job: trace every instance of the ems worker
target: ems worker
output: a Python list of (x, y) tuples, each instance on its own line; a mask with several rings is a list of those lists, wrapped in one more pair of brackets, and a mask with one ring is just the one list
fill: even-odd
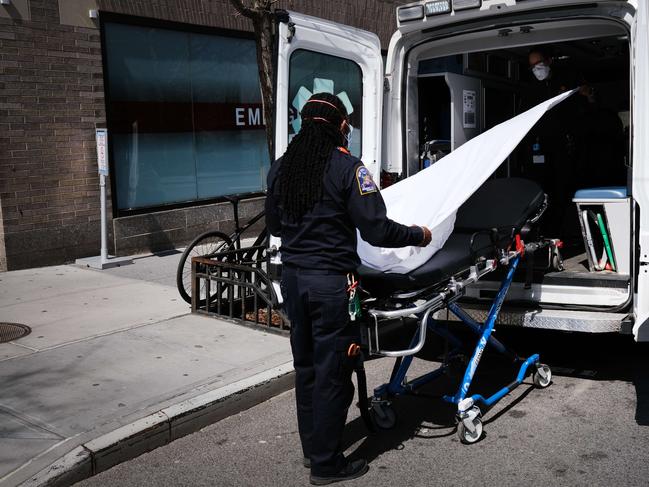
[(533, 79), (532, 89), (527, 98), (524, 109), (530, 108), (548, 99), (578, 87), (580, 91), (554, 108), (537, 123), (526, 139), (525, 146), (532, 151), (527, 154), (524, 175), (539, 182), (549, 197), (549, 208), (542, 222), (544, 232), (551, 236), (573, 241), (576, 236), (573, 231), (580, 226), (574, 220), (576, 214), (564, 211), (572, 204), (571, 199), (576, 189), (576, 182), (583, 178), (578, 174), (581, 159), (584, 152), (586, 95), (590, 89), (585, 83), (584, 78), (568, 65), (556, 63), (550, 46), (539, 46), (531, 49), (528, 54), (528, 63)]
[(351, 378), (354, 358), (347, 352), (360, 342), (358, 323), (350, 320), (349, 282), (353, 282), (353, 272), (361, 262), (356, 251), (357, 242), (356, 228), (367, 242), (380, 247), (424, 246), (431, 242), (431, 232), (424, 227), (402, 225), (387, 218), (385, 204), (368, 170), (358, 158), (352, 156), (346, 148), (352, 130), (345, 107), (338, 97), (325, 93), (312, 95), (301, 110), (302, 128), (290, 143), (284, 155), (272, 165), (268, 175), (268, 192), (266, 202), (266, 219), (268, 231), (282, 239), (281, 253), (283, 266), (281, 286), (287, 313), (291, 323), (291, 343), (296, 374), (296, 394), (298, 427), (306, 466), (311, 468), (310, 483), (320, 485), (361, 477), (369, 468), (366, 460), (349, 461), (342, 455), (341, 440), (348, 409), (355, 393)]

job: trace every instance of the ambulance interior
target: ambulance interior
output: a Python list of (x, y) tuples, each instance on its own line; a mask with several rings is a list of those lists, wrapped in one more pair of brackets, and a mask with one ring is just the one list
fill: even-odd
[[(492, 177), (521, 177), (537, 181), (548, 195), (548, 207), (542, 219), (542, 237), (561, 239), (560, 257), (549, 252), (535, 256), (533, 265), (519, 269), (510, 293), (509, 303), (539, 303), (556, 308), (622, 310), (630, 301), (632, 260), (631, 227), (631, 206), (627, 180), (630, 140), (629, 131), (630, 111), (629, 42), (624, 29), (609, 25), (604, 36), (575, 38), (574, 32), (568, 40), (534, 43), (506, 39), (512, 28), (490, 33), (493, 49), (485, 39), (467, 40), (465, 44), (489, 49), (434, 55), (445, 51), (439, 43), (423, 44), (412, 50), (408, 62), (406, 125), (406, 161), (403, 170), (406, 175), (411, 175), (436, 162), (471, 138), (549, 98), (527, 64), (529, 51), (539, 46), (552, 57), (552, 76), (576, 79), (581, 88), (559, 112), (556, 106), (528, 134)], [(480, 281), (466, 296), (476, 302), (493, 298), (502, 276), (495, 272), (490, 280)], [(551, 139), (554, 155), (545, 147)]]

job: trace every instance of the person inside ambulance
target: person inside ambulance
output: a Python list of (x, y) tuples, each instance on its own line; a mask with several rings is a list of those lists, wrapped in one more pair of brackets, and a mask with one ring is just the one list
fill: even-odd
[(569, 90), (579, 87), (581, 95), (587, 96), (589, 88), (582, 77), (574, 70), (567, 65), (555, 65), (554, 58), (552, 54), (552, 50), (546, 46), (540, 46), (531, 49), (528, 54), (528, 60), (529, 68), (535, 78), (538, 82), (536, 91), (540, 96), (539, 103), (547, 99)]
[(572, 196), (579, 185), (578, 171), (585, 153), (585, 119), (587, 100), (588, 86), (580, 75), (566, 63), (560, 65), (556, 62), (550, 47), (540, 46), (531, 49), (528, 54), (528, 63), (532, 78), (532, 84), (524, 99), (522, 109), (526, 110), (546, 100), (572, 89), (579, 88), (579, 92), (553, 109), (540, 120), (523, 141), (524, 153), (522, 157), (522, 175), (536, 181), (541, 184), (549, 199), (549, 207), (543, 222), (543, 230), (549, 236), (571, 241), (578, 242), (577, 222), (570, 221), (572, 215), (564, 210), (571, 205)]
[(582, 188), (626, 184), (625, 151), (623, 125), (617, 114), (601, 103), (597, 91), (574, 69), (566, 61), (559, 65), (548, 45), (531, 48), (528, 55), (529, 68), (533, 78), (533, 89), (526, 109), (568, 90), (578, 88), (578, 93), (556, 107), (543, 118), (531, 132), (525, 143), (532, 150), (526, 159), (532, 163), (528, 167), (528, 176), (541, 183), (549, 197), (549, 206), (544, 228), (551, 236), (562, 238), (568, 247), (581, 244), (575, 213), (564, 211), (569, 207), (575, 191)]
[(310, 97), (301, 111), (302, 128), (289, 144), (283, 156), (272, 164), (267, 178), (266, 223), (270, 233), (281, 238), (282, 275), (281, 288), (287, 314), (291, 323), (291, 344), (296, 374), (297, 419), (305, 466), (311, 468), (311, 484), (320, 485), (359, 477), (369, 470), (365, 459), (350, 461), (341, 452), (341, 438), (354, 391), (351, 376), (356, 358), (354, 352), (360, 342), (360, 329), (350, 297), (355, 292), (356, 282), (354, 272), (361, 262), (357, 253), (357, 228), (364, 240), (373, 245), (384, 247), (425, 246), (431, 242), (431, 231), (424, 227), (402, 225), (387, 218), (385, 204), (369, 170), (346, 149), (352, 129), (345, 106), (337, 96), (319, 92)]

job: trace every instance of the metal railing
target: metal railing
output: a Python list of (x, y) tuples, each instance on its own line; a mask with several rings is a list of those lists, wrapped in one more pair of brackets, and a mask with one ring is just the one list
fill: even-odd
[(277, 305), (278, 300), (270, 278), (267, 273), (268, 265), (267, 250), (265, 246), (255, 246), (221, 252), (208, 257), (192, 257), (192, 313), (200, 314), (232, 320), (247, 326), (257, 326), (268, 330), (287, 334), (290, 327), (288, 320)]

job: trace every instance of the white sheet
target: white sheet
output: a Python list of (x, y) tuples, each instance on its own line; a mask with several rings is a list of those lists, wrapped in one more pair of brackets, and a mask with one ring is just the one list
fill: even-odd
[(398, 222), (408, 225), (414, 224), (426, 226), (431, 230), (434, 239), (428, 247), (407, 247), (395, 249), (373, 247), (359, 236), (357, 249), (363, 263), (378, 270), (400, 273), (407, 273), (423, 264), (442, 247), (452, 232), (457, 210), (488, 178), (501, 164), (545, 113), (577, 91), (573, 90), (559, 95), (538, 105), (523, 113), (494, 127), (467, 142), (432, 166), (383, 190), (382, 194), (386, 204), (388, 217)]

